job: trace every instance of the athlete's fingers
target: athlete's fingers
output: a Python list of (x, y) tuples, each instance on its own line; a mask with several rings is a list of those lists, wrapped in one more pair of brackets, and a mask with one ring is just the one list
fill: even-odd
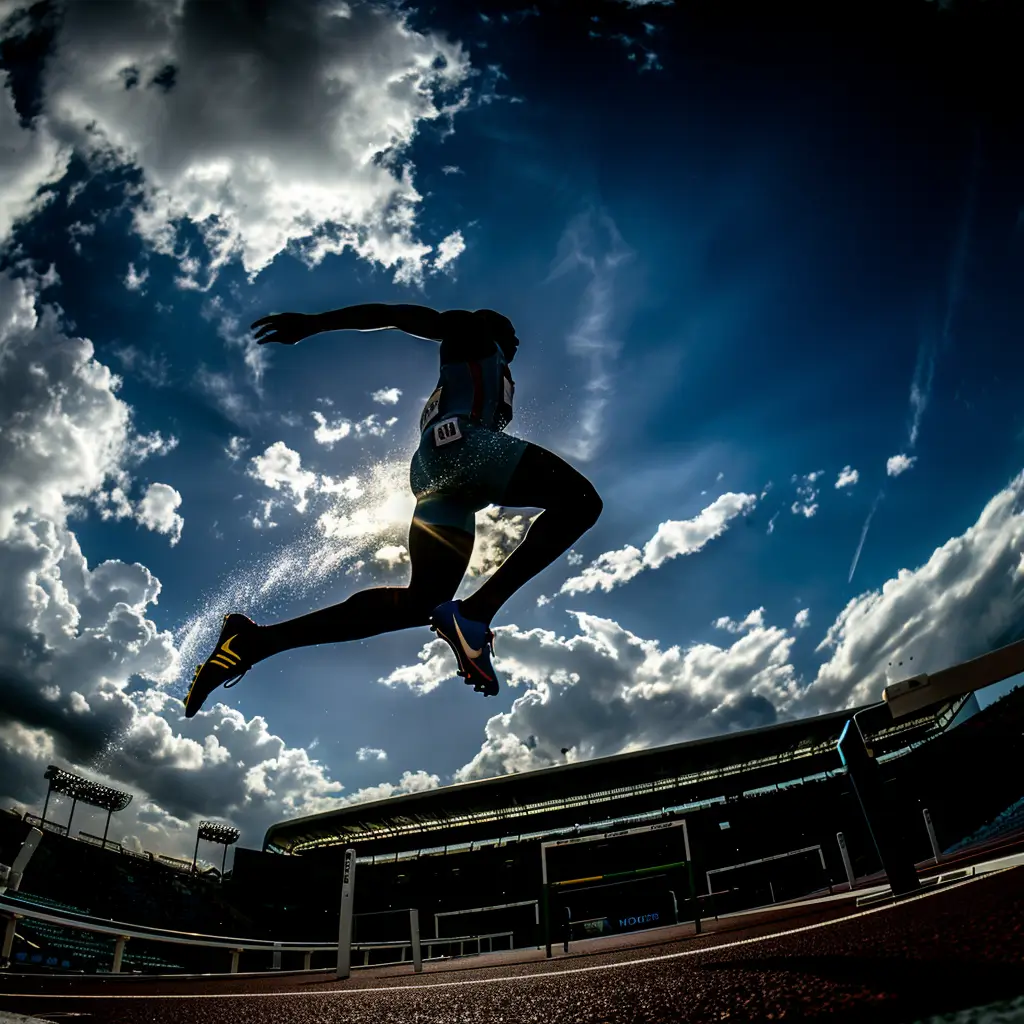
[(272, 323), (276, 318), (278, 314), (270, 314), (254, 321), (250, 326), (251, 329), (255, 329), (261, 326)]

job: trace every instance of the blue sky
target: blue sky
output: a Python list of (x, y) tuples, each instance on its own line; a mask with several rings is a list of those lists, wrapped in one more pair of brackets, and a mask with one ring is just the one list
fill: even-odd
[[(935, 670), (1021, 636), (1024, 572), (1024, 417), (1020, 408), (1022, 209), (1019, 116), (1001, 112), (1008, 66), (996, 7), (906, 2), (881, 32), (868, 16), (839, 33), (785, 11), (712, 13), (669, 3), (541, 4), (521, 11), (490, 5), (271, 5), (227, 23), (215, 5), (131, 3), (22, 8), (0, 3), (3, 66), (0, 261), (0, 799), (38, 809), (51, 760), (137, 794), (117, 825), (124, 842), (182, 854), (199, 817), (233, 820), (253, 846), (273, 820), (360, 800), (552, 763), (709, 735), (876, 700), (899, 660)], [(286, 654), (257, 668), (188, 723), (177, 700), (229, 609), (272, 622), (406, 576), (407, 468), (420, 407), (436, 381), (437, 347), (396, 333), (320, 335), (293, 348), (253, 347), (246, 325), (270, 311), (313, 312), (368, 300), (502, 310), (518, 327), (516, 434), (561, 453), (595, 481), (606, 511), (573, 551), (518, 593), (495, 621), (502, 694), (487, 702), (454, 678), (451, 655), (424, 630)], [(522, 535), (530, 514), (483, 512), (470, 589)], [(966, 75), (980, 52), (987, 73)]]

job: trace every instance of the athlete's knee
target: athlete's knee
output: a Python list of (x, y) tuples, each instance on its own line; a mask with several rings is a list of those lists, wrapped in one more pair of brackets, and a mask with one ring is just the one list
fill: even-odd
[(429, 620), (430, 613), (439, 601), (430, 604), (431, 596), (421, 590), (408, 587), (387, 588), (391, 591), (392, 614), (396, 622), (400, 622), (403, 627), (426, 625)]
[(412, 620), (414, 625), (426, 625), (429, 621), (431, 613), (439, 605), (452, 599), (455, 589), (430, 587), (428, 588), (415, 587), (406, 589), (405, 613)]
[(588, 529), (596, 523), (603, 510), (603, 501), (593, 486), (588, 481), (586, 486), (581, 493), (577, 507), (581, 523), (585, 522), (585, 528)]

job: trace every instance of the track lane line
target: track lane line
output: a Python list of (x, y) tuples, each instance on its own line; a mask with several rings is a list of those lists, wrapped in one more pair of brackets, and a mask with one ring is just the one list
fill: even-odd
[(107, 995), (93, 994), (0, 993), (0, 1000), (12, 999), (91, 1000), (172, 1000), (286, 998), (332, 996), (352, 996), (393, 992), (418, 991), (522, 981), (533, 981), (600, 971), (606, 971), (685, 958), (793, 936), (872, 916), (953, 890), (1014, 869), (1009, 867), (958, 881), (940, 889), (930, 890), (902, 900), (837, 918), (770, 934), (655, 956), (612, 963), (506, 976), (431, 983), (399, 984), (387, 986), (324, 989), (309, 991), (218, 993), (134, 994)]

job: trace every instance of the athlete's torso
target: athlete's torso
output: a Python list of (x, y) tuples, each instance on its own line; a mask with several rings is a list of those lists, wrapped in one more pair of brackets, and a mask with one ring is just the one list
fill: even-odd
[(420, 433), (447, 420), (457, 417), (494, 430), (503, 430), (513, 417), (514, 384), (508, 366), (508, 360), (499, 345), (491, 341), (468, 344), (443, 341), (441, 348), (441, 366), (437, 386), (425, 405), (420, 421)]

